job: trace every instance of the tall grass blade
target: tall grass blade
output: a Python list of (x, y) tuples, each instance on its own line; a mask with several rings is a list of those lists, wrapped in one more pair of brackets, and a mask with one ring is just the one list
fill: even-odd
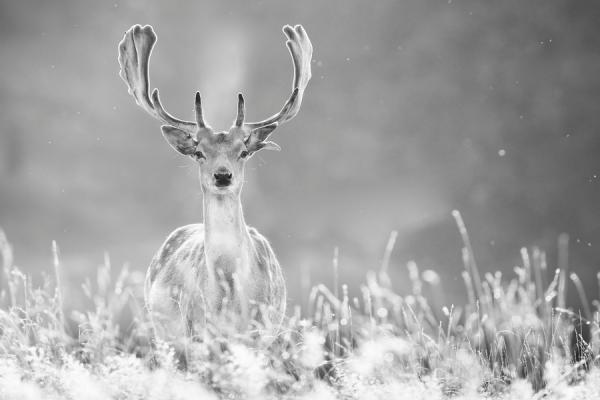
[(471, 275), (476, 297), (477, 299), (481, 299), (482, 293), (481, 281), (479, 271), (475, 260), (474, 253), (465, 223), (459, 211), (453, 209), (452, 214), (456, 223), (464, 245), (465, 250), (463, 253), (463, 258), (465, 261), (465, 266)]
[(0, 227), (0, 253), (2, 260), (2, 266), (10, 301), (10, 306), (11, 308), (16, 306), (16, 289), (13, 283), (11, 276), (11, 271), (13, 264), (13, 254), (12, 247), (9, 242), (3, 230)]
[(391, 289), (392, 283), (389, 274), (389, 267), (392, 253), (395, 246), (396, 241), (398, 234), (398, 232), (394, 230), (390, 234), (384, 253), (381, 266), (379, 273), (379, 278), (380, 284), (384, 287)]
[(580, 279), (577, 274), (573, 272), (570, 274), (570, 278), (574, 284), (578, 293), (581, 302), (583, 307), (585, 318), (589, 321), (593, 320), (593, 316), (589, 302), (582, 283)]
[(558, 266), (561, 272), (558, 287), (558, 298), (557, 296), (558, 307), (562, 308), (566, 308), (567, 285), (566, 285), (568, 269), (568, 255), (569, 239), (569, 235), (565, 233), (561, 233), (558, 239)]

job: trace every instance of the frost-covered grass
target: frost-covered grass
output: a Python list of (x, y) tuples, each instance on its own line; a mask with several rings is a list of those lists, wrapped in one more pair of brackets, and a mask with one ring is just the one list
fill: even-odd
[[(346, 399), (529, 398), (600, 399), (599, 324), (599, 302), (589, 303), (575, 273), (568, 277), (565, 264), (562, 271), (548, 272), (543, 251), (522, 249), (522, 266), (515, 269), (515, 278), (505, 281), (499, 272), (480, 277), (460, 214), (454, 213), (464, 242), (464, 278), (469, 300), (464, 306), (444, 306), (424, 297), (423, 293), (441, 290), (439, 279), (435, 271), (422, 271), (412, 262), (406, 272), (412, 282), (412, 293), (402, 296), (394, 292), (387, 270), (395, 236), (391, 235), (381, 269), (367, 274), (360, 298), (349, 298), (345, 287), (330, 290), (321, 284), (311, 290), (307, 311), (296, 306), (275, 341), (256, 335), (239, 335), (214, 327), (210, 339), (186, 344), (187, 363), (184, 367), (181, 354), (168, 343), (152, 343), (149, 324), (140, 299), (140, 279), (126, 269), (115, 273), (106, 259), (95, 280), (83, 283), (83, 291), (93, 305), (92, 309), (65, 312), (60, 287), (61, 264), (55, 246), (54, 269), (41, 288), (32, 288), (31, 279), (15, 267), (10, 245), (0, 230), (0, 248), (3, 270), (0, 304), (0, 399), (265, 399), (269, 398)], [(564, 306), (564, 288), (569, 278), (582, 296), (582, 311), (573, 312)]]

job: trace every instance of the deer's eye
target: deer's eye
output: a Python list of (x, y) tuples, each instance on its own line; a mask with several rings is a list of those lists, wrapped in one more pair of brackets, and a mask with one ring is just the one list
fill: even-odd
[(239, 156), (239, 158), (246, 158), (249, 154), (249, 152), (245, 150), (241, 151), (241, 152)]
[(194, 154), (194, 156), (197, 160), (201, 160), (206, 158), (205, 157), (203, 153), (201, 151), (197, 150)]

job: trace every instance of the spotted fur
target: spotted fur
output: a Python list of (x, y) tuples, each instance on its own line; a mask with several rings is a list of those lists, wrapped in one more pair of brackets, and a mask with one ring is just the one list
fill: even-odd
[[(226, 311), (237, 316), (252, 312), (246, 309), (255, 304), (254, 319), (259, 319), (262, 324), (275, 328), (279, 326), (285, 313), (286, 290), (280, 266), (268, 240), (253, 227), (247, 228), (251, 252), (250, 271), (239, 284), (235, 283), (233, 273), (223, 273), (224, 276), (216, 276), (207, 266), (204, 250), (204, 224), (194, 224), (181, 227), (172, 232), (155, 255), (148, 268), (145, 284), (145, 300), (157, 336), (162, 339), (170, 340), (192, 335), (199, 335), (207, 323), (207, 318), (213, 319)], [(246, 319), (236, 321), (242, 328), (252, 318), (249, 314)], [(232, 266), (227, 270), (236, 271), (237, 266)], [(262, 313), (267, 308), (267, 314)]]

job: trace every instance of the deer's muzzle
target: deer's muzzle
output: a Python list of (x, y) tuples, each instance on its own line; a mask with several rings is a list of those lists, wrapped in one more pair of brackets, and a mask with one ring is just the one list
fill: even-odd
[(231, 184), (232, 176), (231, 172), (225, 169), (221, 169), (214, 173), (215, 185), (218, 187), (226, 187), (230, 185)]

